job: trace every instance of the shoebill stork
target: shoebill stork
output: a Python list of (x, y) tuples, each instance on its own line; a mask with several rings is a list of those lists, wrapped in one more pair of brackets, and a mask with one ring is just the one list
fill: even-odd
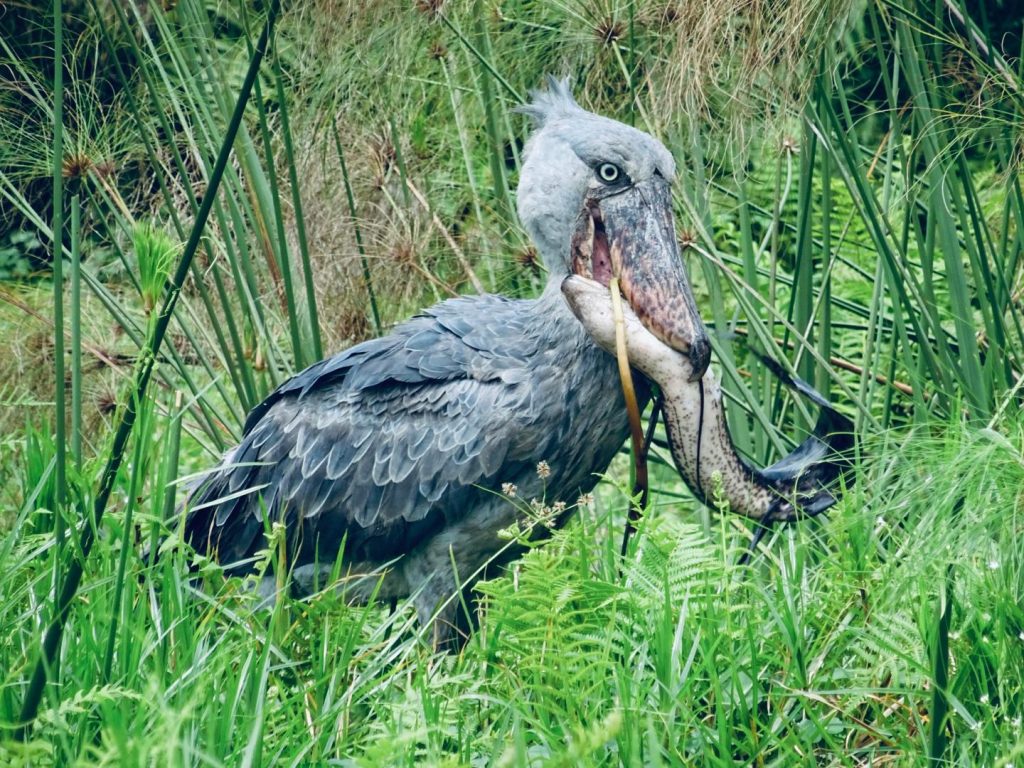
[[(505, 483), (516, 486), (519, 498), (572, 505), (594, 487), (629, 433), (615, 360), (593, 341), (562, 297), (561, 281), (574, 273), (606, 285), (614, 272), (632, 312), (659, 341), (685, 356), (692, 376), (699, 379), (708, 366), (710, 347), (678, 252), (669, 190), (676, 170), (670, 152), (650, 135), (577, 106), (566, 83), (553, 80), (523, 110), (536, 126), (525, 148), (517, 197), (518, 214), (547, 267), (547, 285), (538, 299), (516, 300), (494, 295), (456, 297), (425, 310), (384, 337), (358, 344), (293, 376), (249, 413), (240, 443), (200, 480), (187, 501), (185, 539), (198, 551), (216, 558), (232, 574), (247, 572), (257, 551), (266, 546), (264, 517), (285, 523), (291, 585), (301, 590), (323, 582), (343, 548), (343, 575), (373, 574), (360, 585), (347, 578), (347, 595), (388, 599), (412, 596), (420, 621), (433, 623), (436, 644), (457, 643), (467, 628), (456, 591), (470, 587), (486, 566), (517, 554), (499, 534), (522, 514), (501, 492)], [(538, 474), (538, 462), (547, 462), (548, 471)]]

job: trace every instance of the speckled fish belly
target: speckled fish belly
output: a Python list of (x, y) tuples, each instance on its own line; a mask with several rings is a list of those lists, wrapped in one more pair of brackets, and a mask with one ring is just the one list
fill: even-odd
[[(823, 414), (814, 433), (784, 459), (765, 469), (752, 468), (735, 451), (727, 428), (720, 384), (710, 368), (695, 381), (692, 361), (654, 336), (627, 305), (623, 304), (624, 335), (630, 364), (660, 386), (664, 402), (665, 423), (674, 463), (691, 491), (706, 504), (719, 492), (731, 511), (764, 522), (789, 521), (823, 512), (835, 503), (834, 485), (846, 466), (841, 454), (852, 445), (852, 424), (805, 384), (787, 377), (786, 383), (799, 389), (822, 407)], [(565, 278), (561, 289), (575, 315), (598, 344), (614, 355), (615, 351), (615, 320), (608, 288), (578, 275)]]

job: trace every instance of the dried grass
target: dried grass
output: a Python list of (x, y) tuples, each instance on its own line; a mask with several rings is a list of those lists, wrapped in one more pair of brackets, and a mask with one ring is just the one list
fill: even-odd
[(815, 71), (822, 51), (844, 28), (856, 2), (849, 0), (676, 0), (664, 7), (665, 31), (671, 38), (671, 53), (659, 74), (652, 101), (661, 121), (688, 120), (691, 128), (703, 128), (706, 135), (728, 137), (734, 150), (745, 151), (756, 137), (772, 133), (802, 106), (808, 92), (809, 75)]

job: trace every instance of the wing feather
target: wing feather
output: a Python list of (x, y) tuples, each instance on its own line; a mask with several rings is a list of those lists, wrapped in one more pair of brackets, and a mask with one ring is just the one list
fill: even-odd
[(411, 465), (415, 466), (420, 459), (434, 446), (434, 434), (431, 427), (425, 425), (416, 431), (419, 433), (410, 435), (406, 444), (406, 454)]
[[(314, 541), (339, 547), (343, 539), (356, 556), (395, 557), (441, 527), (445, 521), (466, 513), (475, 496), (510, 479), (510, 464), (526, 466), (545, 430), (536, 424), (560, 415), (533, 413), (532, 387), (556, 387), (555, 376), (531, 368), (539, 342), (526, 332), (514, 302), (493, 296), (449, 301), (410, 321), (390, 336), (365, 343), (315, 365), (285, 383), (250, 413), (241, 443), (193, 494), (189, 506), (200, 507), (187, 519), (186, 534), (197, 550), (215, 550), (226, 562), (243, 560), (261, 546), (264, 510), (273, 520), (285, 516), (300, 557), (329, 559), (333, 553), (316, 553)], [(473, 322), (462, 316), (471, 303), (475, 317), (487, 317), (488, 323)], [(220, 504), (208, 504), (229, 493), (240, 494)]]

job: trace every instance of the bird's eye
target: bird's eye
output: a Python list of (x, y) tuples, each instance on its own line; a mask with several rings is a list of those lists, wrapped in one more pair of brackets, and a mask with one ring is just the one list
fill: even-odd
[(601, 163), (597, 170), (598, 177), (605, 183), (614, 183), (621, 177), (621, 171), (617, 166), (611, 163)]

